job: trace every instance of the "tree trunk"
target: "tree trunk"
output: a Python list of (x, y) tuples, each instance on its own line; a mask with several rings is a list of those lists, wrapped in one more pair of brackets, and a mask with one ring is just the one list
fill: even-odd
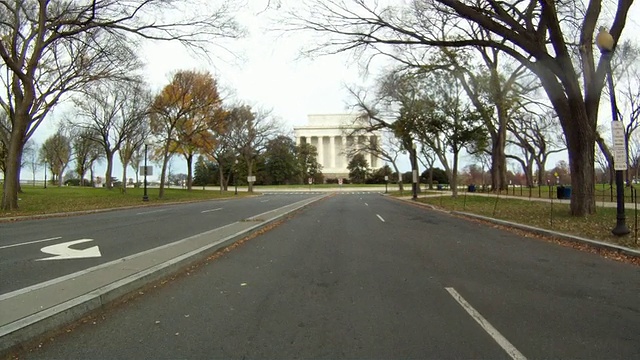
[(105, 176), (105, 185), (107, 189), (111, 190), (113, 187), (112, 174), (113, 164), (113, 160), (114, 152), (107, 152), (107, 166)]
[[(233, 170), (230, 170), (227, 175), (224, 179), (224, 191), (228, 191), (228, 187), (230, 179), (231, 179), (232, 173)], [(234, 174), (234, 181), (237, 181), (236, 176), (236, 174)]]
[(433, 164), (432, 164), (429, 169), (428, 174), (429, 172), (429, 185), (428, 185), (430, 190), (433, 190), (433, 173), (434, 171)]
[(62, 166), (60, 170), (60, 173), (58, 177), (58, 187), (62, 187), (63, 185), (62, 180), (63, 182), (63, 177), (66, 166)]
[(165, 151), (161, 173), (160, 183), (159, 194), (159, 199), (162, 199), (164, 195), (165, 178), (169, 159), (168, 152), (168, 145), (165, 150)]
[(458, 193), (457, 184), (457, 173), (458, 165), (459, 151), (454, 151), (453, 156), (453, 167), (451, 175), (451, 183), (452, 197), (456, 198)]
[(18, 202), (18, 198), (21, 157), (25, 136), (27, 119), (26, 121), (27, 114), (16, 113), (17, 120), (12, 128), (11, 135), (7, 150), (5, 176), (3, 187), (3, 192), (1, 208), (8, 211), (19, 209)]
[[(572, 216), (583, 216), (595, 213), (595, 173), (594, 169), (595, 151), (595, 131), (587, 124), (589, 123), (585, 112), (572, 108), (568, 118), (561, 115), (561, 122), (563, 126), (567, 144), (571, 177), (571, 183), (572, 187), (570, 209)], [(584, 110), (584, 103), (579, 104)], [(582, 115), (582, 119), (578, 118)]]
[(187, 190), (190, 191), (192, 190), (192, 182), (193, 178), (192, 165), (193, 154), (189, 154), (191, 155), (186, 156), (187, 166)]
[(527, 187), (532, 188), (533, 186), (533, 163), (532, 161), (528, 161), (527, 166), (526, 164), (527, 168), (525, 173), (526, 175), (526, 179)]
[[(248, 176), (252, 176), (253, 160), (248, 160), (247, 163), (248, 169), (247, 167)], [(248, 182), (248, 191), (249, 193), (253, 193), (253, 182)]]
[[(218, 167), (219, 179), (220, 193), (223, 193), (226, 189), (224, 185), (224, 176), (222, 166), (220, 162), (218, 160)], [(234, 179), (235, 181), (235, 176)]]
[(122, 192), (125, 193), (126, 193), (127, 189), (127, 180), (126, 175), (127, 177), (127, 171), (128, 163), (123, 163), (123, 167), (122, 182)]
[(396, 163), (393, 161), (392, 160), (392, 164), (396, 173), (397, 175), (398, 173), (398, 180), (397, 182), (399, 187), (399, 191), (402, 192), (404, 190), (403, 185), (402, 178), (402, 174), (400, 173)]
[(507, 182), (506, 175), (506, 165), (505, 142), (505, 138), (502, 134), (502, 130), (500, 130), (497, 136), (492, 142), (492, 149), (491, 158), (492, 164), (490, 172), (491, 174), (491, 179), (492, 191), (501, 190), (505, 190)]

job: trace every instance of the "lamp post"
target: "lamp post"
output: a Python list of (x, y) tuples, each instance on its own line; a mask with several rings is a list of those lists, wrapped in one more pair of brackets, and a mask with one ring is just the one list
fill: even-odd
[(147, 201), (149, 201), (147, 190), (147, 176), (148, 172), (147, 161), (147, 152), (149, 143), (145, 140), (144, 159), (144, 192), (142, 200), (146, 202)]
[(238, 159), (235, 160), (234, 171), (234, 184), (235, 190), (234, 195), (236, 195), (238, 194), (237, 179), (237, 169)]
[[(602, 56), (606, 63), (607, 79), (609, 90), (612, 115), (612, 128), (616, 125), (615, 122), (619, 121), (611, 68), (611, 60), (614, 50), (614, 40), (611, 34), (608, 33), (605, 27), (600, 27), (599, 32), (596, 37), (596, 44), (600, 51)], [(631, 233), (626, 224), (624, 197), (624, 189), (623, 170), (626, 169), (626, 161), (619, 161), (627, 157), (625, 152), (623, 156), (615, 156), (616, 160), (614, 162), (616, 188), (617, 206), (616, 226), (612, 229), (612, 233), (617, 236), (623, 236)], [(621, 151), (620, 147), (616, 147), (615, 133), (614, 136), (614, 148), (615, 152)], [(624, 149), (624, 137), (623, 143), (622, 149)]]
[(44, 164), (44, 187), (46, 190), (47, 186), (47, 162), (45, 159)]
[(415, 143), (412, 143), (412, 157), (411, 161), (412, 173), (412, 200), (417, 200), (418, 180), (417, 158), (417, 148)]

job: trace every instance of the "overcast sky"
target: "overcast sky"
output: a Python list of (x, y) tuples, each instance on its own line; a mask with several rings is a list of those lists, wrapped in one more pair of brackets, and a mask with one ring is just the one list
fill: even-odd
[[(351, 101), (344, 85), (364, 84), (361, 68), (347, 54), (326, 56), (313, 59), (299, 57), (299, 51), (310, 38), (298, 33), (284, 34), (267, 30), (275, 25), (269, 21), (267, 14), (261, 12), (267, 1), (252, 1), (252, 5), (245, 7), (237, 17), (240, 24), (248, 29), (248, 37), (238, 40), (218, 42), (225, 47), (210, 46), (213, 59), (209, 62), (188, 52), (180, 44), (163, 42), (149, 43), (142, 48), (140, 55), (146, 65), (144, 72), (146, 79), (154, 90), (158, 91), (168, 83), (173, 72), (186, 69), (207, 70), (213, 74), (225, 94), (233, 93), (233, 97), (254, 106), (270, 109), (285, 125), (285, 130), (290, 130), (295, 126), (304, 125), (308, 114), (349, 112), (347, 106)], [(628, 24), (623, 33), (624, 37), (636, 36), (639, 25), (640, 5), (634, 4), (628, 18)], [(55, 111), (53, 118), (46, 121), (33, 137), (40, 144), (56, 129), (56, 120), (62, 111)], [(173, 172), (186, 172), (186, 166), (181, 158), (175, 157)], [(116, 166), (112, 175), (120, 179), (122, 170), (116, 155)], [(23, 168), (24, 178), (30, 178), (30, 170)], [(228, 53), (238, 54), (242, 59), (235, 58)], [(104, 165), (97, 168), (98, 172), (104, 172)], [(134, 174), (128, 169), (129, 177)]]

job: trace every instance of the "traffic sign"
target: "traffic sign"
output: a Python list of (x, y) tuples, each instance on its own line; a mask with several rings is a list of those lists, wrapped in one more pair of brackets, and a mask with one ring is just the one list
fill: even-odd
[(614, 170), (627, 170), (627, 155), (625, 145), (625, 137), (624, 124), (620, 121), (612, 121), (611, 127), (612, 131), (613, 147), (614, 152), (613, 156), (614, 158)]
[(142, 176), (152, 176), (153, 174), (153, 166), (140, 166), (139, 169), (139, 175)]

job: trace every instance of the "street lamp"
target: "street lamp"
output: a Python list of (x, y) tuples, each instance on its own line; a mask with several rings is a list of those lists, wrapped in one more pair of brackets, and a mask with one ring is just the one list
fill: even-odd
[[(609, 89), (613, 123), (619, 121), (614, 89), (611, 67), (611, 60), (614, 50), (615, 42), (611, 34), (607, 31), (605, 27), (600, 27), (599, 32), (596, 37), (596, 44), (600, 51), (602, 56), (606, 63), (607, 79)], [(617, 156), (618, 160), (614, 162), (617, 202), (617, 217), (616, 226), (612, 229), (612, 233), (617, 236), (622, 236), (627, 235), (630, 231), (626, 225), (624, 197), (624, 192), (623, 169), (626, 169), (626, 161), (622, 164), (619, 160), (621, 157)], [(617, 124), (612, 123), (612, 127)], [(614, 143), (614, 149), (617, 147)], [(618, 147), (615, 151), (619, 151)]]
[(415, 143), (412, 143), (412, 157), (411, 161), (412, 173), (412, 200), (417, 200), (418, 180), (417, 158), (417, 148)]
[(149, 142), (145, 140), (144, 147), (145, 145), (144, 152), (144, 192), (142, 200), (146, 202), (147, 201), (149, 201), (147, 190), (147, 177), (148, 173), (147, 160), (147, 154)]
[(234, 171), (234, 179), (235, 193), (233, 194), (237, 195), (238, 194), (237, 181), (237, 171), (238, 159), (235, 160)]
[(46, 190), (47, 186), (47, 162), (45, 159), (44, 164), (44, 187)]

